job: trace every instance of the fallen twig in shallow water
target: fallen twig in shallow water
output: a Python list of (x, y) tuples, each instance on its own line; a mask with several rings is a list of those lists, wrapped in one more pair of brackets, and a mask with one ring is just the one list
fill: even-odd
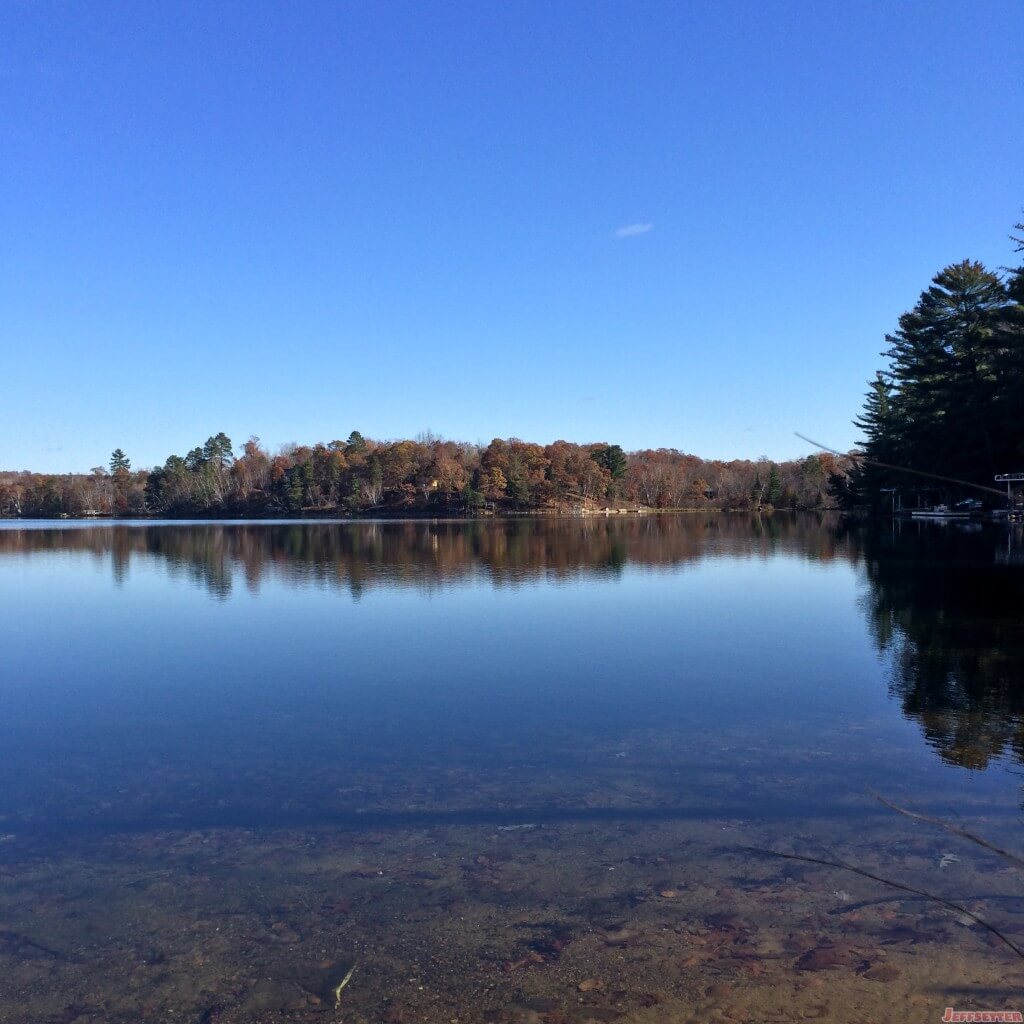
[(992, 934), (1014, 952), (1020, 959), (1024, 960), (1024, 950), (995, 927), (965, 907), (935, 894), (887, 879), (845, 862), (802, 855), (782, 853), (763, 848), (751, 847), (742, 847), (748, 852), (766, 856), (832, 867), (850, 872), (897, 890), (910, 893), (927, 899), (965, 916)]
[(333, 987), (331, 991), (335, 998), (335, 1008), (340, 1007), (341, 1001), (341, 994), (350, 981), (353, 975), (355, 968), (354, 963), (337, 986)]
[(55, 960), (68, 963), (75, 962), (72, 958), (59, 951), (39, 943), (22, 934), (9, 929), (0, 929), (0, 944), (14, 948), (29, 949), (43, 954)]
[(881, 803), (888, 808), (904, 816), (938, 826), (953, 834), (961, 837), (995, 853), (1019, 867), (1024, 868), (1024, 858), (996, 846), (985, 839), (958, 826), (939, 818), (912, 811), (894, 804), (878, 794), (872, 794)]
[[(928, 897), (911, 897), (894, 895), (889, 897), (883, 896), (877, 898), (862, 900), (833, 908), (826, 912), (831, 916), (842, 916), (860, 911), (866, 908), (876, 907), (895, 902), (915, 902), (927, 901)], [(988, 903), (994, 902), (1011, 903), (1015, 905), (1020, 904), (1020, 897), (997, 893), (981, 893), (972, 895), (968, 898), (973, 902), (982, 901)]]

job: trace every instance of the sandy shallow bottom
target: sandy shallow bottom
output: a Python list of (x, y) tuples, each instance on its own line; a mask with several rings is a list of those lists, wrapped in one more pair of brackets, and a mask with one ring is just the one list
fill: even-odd
[[(1024, 1009), (1024, 961), (982, 928), (937, 905), (840, 870), (759, 855), (748, 846), (834, 857), (962, 903), (1016, 941), (1024, 942), (1021, 876), (1010, 864), (926, 826), (880, 816), (856, 823), (800, 821), (799, 827), (734, 821), (452, 826), (363, 832), (334, 830), (162, 832), (50, 843), (9, 836), (0, 846), (0, 1019), (7, 1024), (179, 1021), (201, 1024), (274, 1021), (572, 1024), (622, 1022), (940, 1021), (944, 1009)], [(333, 990), (354, 966), (339, 1003)]]

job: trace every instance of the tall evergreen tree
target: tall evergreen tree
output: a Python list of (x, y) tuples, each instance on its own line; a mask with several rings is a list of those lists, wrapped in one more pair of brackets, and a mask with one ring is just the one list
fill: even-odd
[(618, 444), (605, 446), (594, 451), (592, 457), (601, 467), (607, 470), (613, 480), (619, 480), (625, 473), (628, 466), (627, 460), (622, 448)]
[[(862, 415), (854, 422), (864, 433), (863, 453), (870, 461), (991, 485), (993, 474), (1016, 467), (1008, 464), (1024, 456), (1024, 324), (1016, 270), (1007, 281), (975, 261), (966, 260), (942, 269), (911, 311), (900, 316), (898, 329), (887, 337), (889, 366), (872, 381)], [(909, 475), (869, 464), (860, 467), (852, 483), (861, 498), (878, 504), (882, 486), (913, 485)]]
[(130, 461), (122, 449), (116, 448), (111, 455), (109, 465), (111, 473), (116, 476), (127, 474), (130, 470), (131, 465)]
[(202, 450), (204, 462), (217, 468), (225, 468), (230, 465), (233, 460), (233, 447), (231, 442), (224, 432), (219, 432), (218, 434), (207, 439)]
[(777, 465), (773, 463), (770, 466), (769, 475), (765, 492), (767, 502), (773, 506), (778, 506), (782, 498), (783, 488), (780, 473)]

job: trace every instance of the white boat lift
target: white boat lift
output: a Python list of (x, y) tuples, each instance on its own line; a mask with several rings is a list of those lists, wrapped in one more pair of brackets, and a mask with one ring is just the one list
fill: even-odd
[(1007, 510), (1006, 514), (1012, 520), (1019, 519), (1024, 512), (1024, 497), (1021, 490), (1024, 485), (1024, 472), (997, 474), (994, 479), (998, 483), (1006, 483)]

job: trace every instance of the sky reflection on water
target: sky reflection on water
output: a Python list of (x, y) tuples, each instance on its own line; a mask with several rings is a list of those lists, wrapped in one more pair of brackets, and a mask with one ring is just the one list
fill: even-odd
[[(0, 811), (7, 831), (67, 832), (215, 824), (296, 824), (628, 816), (798, 816), (866, 808), (872, 788), (942, 807), (982, 798), (1010, 813), (1019, 795), (1008, 762), (1020, 758), (1021, 567), (1006, 562), (1007, 529), (959, 532), (924, 523), (864, 532), (810, 516), (723, 516), (479, 522), (4, 525), (0, 532), (0, 589), (5, 625)], [(574, 798), (598, 781), (621, 788), (619, 801), (593, 808)]]

